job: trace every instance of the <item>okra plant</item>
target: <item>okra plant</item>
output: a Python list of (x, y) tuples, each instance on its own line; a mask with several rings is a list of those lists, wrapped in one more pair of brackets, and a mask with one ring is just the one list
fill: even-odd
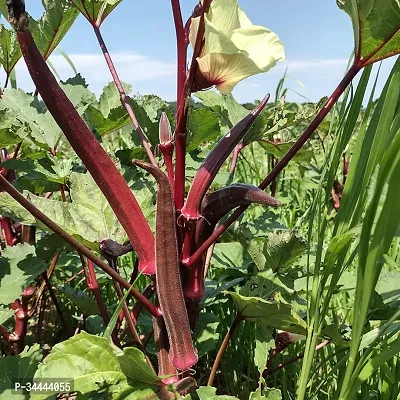
[[(236, 84), (250, 76), (268, 71), (286, 56), (278, 36), (267, 28), (253, 25), (235, 0), (205, 0), (193, 5), (193, 13), (184, 21), (179, 0), (171, 0), (171, 13), (176, 29), (177, 69), (176, 113), (158, 97), (129, 97), (102, 36), (101, 27), (122, 0), (44, 0), (45, 15), (37, 22), (27, 13), (24, 0), (3, 0), (0, 11), (7, 16), (11, 29), (1, 26), (0, 61), (7, 75), (0, 103), (0, 143), (2, 150), (0, 182), (1, 235), (4, 239), (1, 266), (13, 272), (0, 273), (0, 332), (6, 344), (0, 364), (8, 378), (0, 383), (0, 397), (10, 395), (11, 383), (19, 379), (47, 382), (70, 378), (78, 398), (148, 399), (153, 398), (216, 398), (215, 380), (219, 390), (224, 384), (222, 361), (230, 344), (241, 339), (233, 335), (240, 325), (255, 323), (255, 365), (260, 376), (232, 394), (240, 398), (281, 399), (281, 383), (269, 379), (275, 371), (283, 370), (287, 365), (271, 366), (277, 355), (306, 337), (306, 352), (286, 365), (305, 357), (297, 387), (297, 398), (305, 399), (314, 352), (331, 344), (345, 354), (342, 364), (347, 365), (335, 398), (350, 399), (359, 389), (355, 378), (366, 364), (361, 338), (379, 273), (375, 270), (371, 284), (360, 292), (367, 267), (359, 265), (356, 298), (364, 300), (349, 343), (339, 325), (339, 317), (327, 327), (327, 310), (340, 278), (339, 272), (351, 267), (360, 247), (360, 263), (371, 255), (361, 248), (362, 238), (375, 244), (372, 233), (380, 197), (349, 206), (349, 179), (353, 184), (352, 160), (344, 153), (360, 115), (363, 89), (371, 72), (369, 65), (400, 53), (400, 3), (396, 0), (340, 0), (337, 5), (350, 15), (354, 30), (355, 48), (347, 72), (330, 97), (294, 113), (287, 108), (281, 90), (273, 100), (269, 94), (248, 111), (230, 95)], [(333, 126), (326, 135), (332, 149), (324, 149), (325, 164), (318, 171), (321, 180), (307, 211), (287, 229), (263, 232), (265, 243), (251, 229), (253, 203), (273, 217), (284, 204), (277, 182), (293, 162), (301, 162), (309, 141), (323, 142), (316, 131), (326, 124)], [(98, 102), (80, 75), (65, 82), (58, 80), (48, 58), (77, 18), (80, 13), (92, 27), (113, 80)], [(395, 93), (400, 69), (397, 61), (384, 94), (392, 93), (393, 112), (385, 115), (385, 129), (390, 130), (391, 153), (385, 153), (388, 140), (382, 140), (373, 165), (365, 168), (371, 175), (378, 162), (385, 184), (376, 177), (379, 194), (389, 192), (400, 164), (395, 150), (399, 140), (399, 95)], [(228, 281), (223, 272), (212, 272), (217, 246), (229, 243), (231, 234), (251, 260), (251, 271), (239, 264), (235, 278)], [(39, 345), (50, 296), (57, 320), (62, 325), (61, 340), (44, 359)], [(306, 293), (302, 297), (286, 284), (293, 263), (308, 250)], [(253, 152), (267, 158), (267, 174), (245, 181), (240, 167)], [(210, 342), (203, 337), (219, 319), (208, 320), (207, 306), (216, 314), (220, 304), (230, 304), (226, 317), (229, 328), (224, 340), (220, 340), (222, 322)], [(14, 67), (22, 55), (36, 89), (32, 96), (17, 89)], [(396, 210), (383, 242), (376, 244), (376, 263), (389, 252), (400, 220)], [(65, 255), (74, 254), (80, 268), (68, 277), (56, 268)], [(317, 230), (325, 231), (330, 223), (327, 209), (336, 213), (328, 240), (319, 238), (313, 245), (313, 225), (320, 214)], [(349, 88), (357, 74), (365, 68), (353, 100)], [(375, 121), (368, 107), (359, 132)], [(30, 341), (30, 321), (37, 323), (37, 344)], [(64, 390), (52, 388), (53, 393), (32, 394), (32, 398), (51, 398)], [(283, 140), (292, 129), (304, 129), (296, 140)], [(343, 153), (342, 185), (335, 177)], [(16, 364), (28, 373), (12, 377), (7, 371), (17, 371)], [(302, 225), (308, 224), (308, 247), (298, 231), (307, 232)], [(203, 108), (192, 108), (192, 96), (199, 98)], [(81, 292), (66, 284), (80, 280)], [(359, 206), (356, 218), (343, 214)], [(340, 114), (341, 122), (334, 126), (334, 111)], [(219, 343), (214, 360), (207, 356)], [(70, 307), (81, 311), (73, 320)], [(98, 314), (97, 329), (89, 327)]]

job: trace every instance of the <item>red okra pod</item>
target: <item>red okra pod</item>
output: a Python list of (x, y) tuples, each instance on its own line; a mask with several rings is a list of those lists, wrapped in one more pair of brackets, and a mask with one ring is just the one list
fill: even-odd
[(232, 210), (237, 207), (254, 203), (275, 207), (280, 207), (280, 202), (264, 191), (257, 187), (247, 184), (236, 183), (218, 190), (204, 197), (202, 204), (202, 214), (204, 218), (197, 223), (196, 234), (196, 238), (197, 246), (201, 245), (212, 233), (218, 221), (224, 216)]
[(40, 53), (28, 28), (28, 19), (21, 1), (14, 0), (9, 3), (9, 19), (16, 31), (21, 50), (31, 76), (46, 106), (65, 135), (73, 148), (88, 170), (107, 199), (121, 224), (125, 230), (140, 260), (139, 268), (144, 273), (150, 275), (155, 273), (154, 244), (154, 237), (139, 205), (130, 189), (111, 159), (80, 117), (73, 105), (60, 87)]
[(222, 165), (231, 153), (234, 148), (246, 134), (254, 122), (265, 106), (269, 99), (268, 94), (250, 113), (237, 124), (221, 139), (203, 162), (196, 175), (193, 181), (188, 194), (187, 200), (181, 211), (182, 217), (186, 220), (198, 220), (201, 216), (201, 203), (214, 178)]
[(178, 370), (187, 370), (196, 363), (198, 359), (197, 354), (192, 342), (191, 332), (182, 289), (178, 251), (178, 244), (176, 230), (176, 216), (172, 188), (168, 178), (164, 172), (150, 164), (135, 159), (134, 164), (135, 164), (147, 170), (156, 180), (158, 184), (156, 219), (156, 231), (155, 235), (156, 249), (156, 284), (158, 297), (168, 334), (170, 345), (170, 355), (172, 363)]

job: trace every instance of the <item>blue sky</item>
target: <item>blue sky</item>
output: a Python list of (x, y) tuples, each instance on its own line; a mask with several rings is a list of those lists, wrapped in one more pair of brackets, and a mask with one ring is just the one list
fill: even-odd
[[(272, 30), (279, 36), (285, 47), (286, 59), (267, 73), (249, 78), (238, 84), (234, 91), (234, 96), (241, 102), (262, 98), (268, 92), (274, 93), (277, 84), (288, 65), (288, 73), (293, 79), (288, 80), (286, 85), (313, 101), (331, 93), (342, 77), (353, 46), (353, 37), (351, 23), (349, 17), (337, 7), (335, 0), (239, 0), (240, 5), (254, 24), (266, 26)], [(155, 93), (168, 100), (175, 100), (175, 34), (169, 0), (138, 1), (132, 0), (124, 0), (114, 11), (103, 24), (102, 31), (108, 47), (123, 81), (132, 84), (134, 93), (146, 94)], [(92, 90), (98, 94), (111, 79), (90, 26), (83, 17), (79, 18), (61, 44), (61, 48), (70, 56), (77, 68), (87, 80)], [(55, 52), (51, 60), (61, 77), (65, 79), (72, 75), (72, 71), (62, 56)], [(17, 69), (17, 77), (20, 86), (27, 90), (33, 90), (24, 65), (21, 62)], [(27, 0), (26, 8), (35, 18), (43, 12), (39, 0)], [(185, 21), (189, 16), (196, 2), (195, 0), (181, 0)], [(382, 83), (393, 62), (390, 60), (383, 63)], [(288, 99), (294, 101), (302, 100), (295, 92), (289, 92)]]

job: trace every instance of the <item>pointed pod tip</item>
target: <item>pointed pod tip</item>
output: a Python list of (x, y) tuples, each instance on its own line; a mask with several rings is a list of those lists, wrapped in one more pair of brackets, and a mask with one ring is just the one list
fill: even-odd
[(257, 117), (261, 112), (264, 108), (268, 102), (270, 97), (270, 96), (269, 92), (263, 99), (251, 112), (252, 115)]
[(151, 164), (148, 163), (142, 160), (137, 159), (133, 159), (132, 161), (132, 165), (133, 164), (139, 167), (145, 169), (149, 169), (147, 168), (151, 167)]

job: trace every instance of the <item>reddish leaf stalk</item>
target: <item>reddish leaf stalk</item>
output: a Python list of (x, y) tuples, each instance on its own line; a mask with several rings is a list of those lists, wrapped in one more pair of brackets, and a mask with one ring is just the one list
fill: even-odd
[(140, 125), (131, 106), (115, 67), (102, 36), (100, 29), (100, 27), (94, 24), (92, 25), (105, 59), (108, 67), (113, 78), (115, 84), (119, 93), (122, 105), (124, 106), (135, 130), (138, 135), (151, 163), (157, 167), (157, 164), (152, 151), (151, 150), (144, 134), (143, 130)]
[(242, 318), (239, 313), (235, 318), (221, 345), (217, 355), (214, 362), (209, 378), (207, 386), (213, 386), (216, 374), (217, 371), (221, 360), (227, 348), (231, 338), (232, 338), (234, 332), (242, 320)]
[(156, 276), (157, 293), (169, 338), (171, 357), (172, 364), (179, 370), (187, 370), (196, 363), (198, 359), (197, 354), (192, 342), (191, 332), (183, 294), (180, 273), (180, 267), (178, 253), (178, 246), (176, 230), (176, 217), (172, 189), (167, 176), (161, 170), (141, 161), (134, 161), (134, 163), (150, 172), (155, 178), (158, 184), (156, 222), (156, 265), (157, 269)]
[(126, 289), (131, 291), (132, 295), (137, 299), (141, 301), (150, 314), (156, 317), (161, 317), (162, 313), (160, 309), (153, 304), (135, 288), (131, 288), (131, 284), (124, 279), (115, 271), (105, 263), (105, 262), (95, 255), (83, 245), (45, 215), (11, 185), (5, 178), (0, 175), (0, 186), (16, 200), (20, 204), (26, 209), (37, 219), (51, 230), (57, 234), (64, 240), (72, 246), (80, 253), (85, 256), (96, 264), (105, 272), (118, 282)]
[[(297, 153), (315, 131), (351, 82), (363, 66), (356, 62), (355, 62), (349, 70), (341, 82), (332, 94), (323, 108), (319, 112), (314, 119), (295, 143), (292, 147), (278, 163), (270, 173), (258, 187), (265, 190), (268, 186), (279, 174), (286, 166), (289, 162)], [(214, 232), (196, 251), (185, 264), (189, 267), (194, 264), (199, 257), (206, 252), (209, 247), (213, 244), (248, 207), (247, 204), (236, 209), (233, 214), (217, 228)]]
[(232, 157), (230, 165), (230, 174), (233, 175), (237, 166), (238, 160), (239, 155), (241, 151), (246, 145), (242, 144), (244, 143), (241, 143), (237, 144), (232, 153)]
[(173, 13), (176, 34), (177, 48), (177, 99), (179, 100), (183, 93), (186, 76), (187, 50), (187, 44), (184, 26), (183, 27), (183, 23), (180, 4), (180, 0), (171, 0), (171, 4)]
[(102, 318), (106, 326), (110, 320), (107, 310), (106, 306), (102, 298), (97, 279), (94, 268), (93, 262), (88, 258), (87, 263), (82, 254), (79, 254), (83, 268), (87, 287), (91, 291), (92, 291), (99, 308)]
[(186, 221), (193, 220), (198, 220), (201, 216), (201, 203), (213, 180), (224, 162), (237, 144), (244, 136), (250, 128), (267, 103), (269, 98), (269, 93), (252, 111), (235, 126), (221, 139), (204, 161), (196, 174), (189, 191), (187, 200), (181, 212), (183, 217)]
[(191, 65), (189, 71), (189, 75), (186, 79), (183, 92), (177, 100), (178, 106), (176, 120), (175, 138), (176, 150), (175, 175), (174, 188), (176, 210), (180, 210), (183, 207), (185, 195), (185, 169), (187, 129), (188, 108), (189, 108), (190, 99), (194, 78), (198, 67), (197, 58), (200, 54), (205, 30), (204, 15), (209, 9), (212, 0), (204, 0), (202, 11), (200, 17), (200, 22), (197, 34), (195, 47), (193, 53)]
[(14, 311), (15, 326), (14, 333), (9, 336), (9, 342), (12, 350), (14, 354), (20, 354), (24, 347), (25, 338), (27, 333), (28, 320), (34, 313), (35, 309), (29, 307), (29, 302), (33, 295), (35, 290), (33, 287), (27, 287), (23, 292), (20, 299), (15, 300), (12, 304), (11, 307)]
[(12, 231), (11, 222), (9, 218), (5, 217), (1, 217), (1, 226), (8, 246), (13, 246), (17, 243), (17, 239), (15, 236), (14, 232)]
[(17, 31), (17, 35), (21, 50), (32, 78), (50, 112), (66, 136), (72, 146), (89, 171), (107, 199), (125, 230), (140, 259), (141, 265), (141, 271), (147, 274), (153, 274), (155, 270), (154, 259), (154, 238), (142, 211), (130, 189), (110, 158), (82, 120), (72, 104), (60, 87), (40, 53), (31, 34), (28, 30), (26, 14), (22, 14), (17, 21), (10, 19)]

